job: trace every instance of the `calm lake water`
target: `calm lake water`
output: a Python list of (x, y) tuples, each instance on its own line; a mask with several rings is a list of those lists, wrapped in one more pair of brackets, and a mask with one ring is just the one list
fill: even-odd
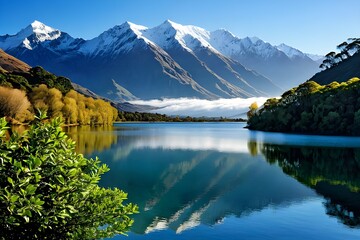
[(103, 176), (101, 185), (107, 187), (117, 187), (129, 193), (129, 199), (139, 206), (140, 214), (134, 215), (135, 223), (128, 237), (118, 235), (113, 239), (197, 239), (308, 239), (360, 239), (360, 138), (311, 136), (256, 132), (244, 129), (244, 123), (183, 123), (133, 124), (126, 123), (104, 128), (81, 127), (66, 129), (78, 144), (78, 151), (90, 157), (97, 156), (112, 169)]

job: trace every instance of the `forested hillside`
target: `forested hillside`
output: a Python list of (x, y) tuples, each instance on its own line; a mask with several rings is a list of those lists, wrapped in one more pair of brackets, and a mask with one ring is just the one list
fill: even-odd
[(346, 82), (340, 84), (336, 82), (326, 85), (320, 85), (314, 81), (309, 81), (284, 93), (280, 99), (271, 98), (267, 100), (262, 108), (258, 110), (253, 109), (249, 112), (248, 129), (282, 132), (290, 132), (315, 134), (338, 135), (360, 135), (360, 78), (354, 78)]

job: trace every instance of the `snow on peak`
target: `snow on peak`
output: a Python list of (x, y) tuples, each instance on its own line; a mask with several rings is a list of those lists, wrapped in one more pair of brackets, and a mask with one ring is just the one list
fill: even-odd
[(146, 27), (141, 25), (138, 25), (131, 22), (128, 21), (126, 22), (122, 25), (127, 26), (132, 30), (133, 30), (136, 35), (141, 36), (142, 34), (141, 32), (149, 28)]
[(107, 53), (116, 54), (120, 52), (125, 52), (130, 50), (134, 47), (136, 43), (134, 41), (137, 39), (141, 39), (148, 43), (149, 41), (142, 36), (142, 32), (147, 30), (147, 27), (135, 24), (128, 21), (109, 29), (101, 34), (99, 36), (88, 41), (81, 47), (80, 51), (86, 54), (92, 54), (96, 55), (100, 53), (102, 54)]
[(32, 31), (36, 36), (38, 40), (38, 41), (42, 42), (48, 40), (53, 40), (58, 38), (59, 36), (60, 38), (61, 33), (59, 30), (52, 28), (36, 20), (34, 22), (29, 25), (32, 27)]
[(34, 31), (35, 32), (51, 32), (55, 30), (56, 29), (50, 28), (52, 27), (47, 26), (41, 22), (36, 20), (30, 24)]
[(277, 46), (276, 47), (291, 59), (298, 57), (303, 58), (307, 56), (304, 53), (297, 49), (289, 46), (283, 43)]
[(213, 35), (222, 35), (226, 37), (232, 38), (236, 38), (236, 36), (226, 29), (222, 28), (219, 29), (212, 32), (210, 33)]
[(157, 45), (163, 49), (167, 49), (178, 46), (182, 47), (190, 52), (202, 47), (208, 48), (215, 52), (219, 52), (228, 57), (240, 56), (255, 55), (265, 58), (270, 58), (275, 55), (282, 55), (291, 58), (297, 57), (318, 59), (322, 56), (307, 55), (296, 49), (284, 44), (278, 46), (274, 46), (256, 37), (250, 37), (240, 38), (225, 29), (221, 29), (211, 32), (199, 27), (191, 25), (184, 25), (168, 20), (157, 26), (152, 28), (148, 28), (128, 21), (120, 25), (115, 26), (104, 32), (95, 38), (85, 42), (78, 41), (67, 34), (46, 25), (39, 21), (35, 21), (15, 35), (5, 35), (0, 38), (0, 48), (6, 50), (20, 46), (24, 47), (31, 50), (40, 43), (48, 46), (54, 49), (55, 44), (49, 45), (51, 40), (59, 39), (55, 49), (60, 50), (75, 46), (81, 52), (85, 54), (93, 55), (109, 53), (112, 54), (129, 51), (136, 46), (145, 47), (150, 44)]
[(170, 20), (167, 20), (160, 25), (150, 29), (143, 31), (143, 36), (147, 38), (161, 47), (167, 49), (175, 44), (179, 44), (183, 47), (189, 51), (192, 51), (198, 47), (208, 47), (212, 48), (208, 41), (210, 36), (209, 32), (202, 28), (190, 25), (182, 25), (174, 22)]
[(7, 35), (4, 41), (0, 41), (0, 48), (3, 48), (5, 50), (17, 47), (21, 45), (26, 48), (33, 49), (37, 43), (42, 42), (49, 40), (53, 40), (58, 38), (61, 36), (61, 32), (46, 25), (40, 22), (35, 20), (35, 21), (14, 35)]
[(213, 47), (226, 56), (231, 57), (237, 55), (245, 55), (249, 53), (259, 55), (263, 57), (268, 57), (273, 55), (278, 50), (274, 48), (271, 44), (267, 43), (256, 37), (246, 37), (241, 39), (225, 29), (221, 29), (211, 32), (211, 37), (210, 42)]

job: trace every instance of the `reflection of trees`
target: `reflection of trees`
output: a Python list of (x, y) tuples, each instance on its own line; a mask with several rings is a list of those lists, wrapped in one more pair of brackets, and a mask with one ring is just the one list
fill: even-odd
[(110, 148), (113, 143), (114, 145), (117, 141), (117, 137), (116, 132), (114, 132), (112, 126), (90, 126), (84, 125), (86, 126), (64, 127), (65, 132), (76, 142), (76, 151), (83, 154), (90, 154), (96, 151), (101, 151)]
[(261, 145), (261, 151), (266, 158), (268, 162), (272, 164), (277, 163), (285, 173), (293, 177), (303, 183), (313, 188), (327, 199), (325, 205), (328, 214), (338, 217), (344, 224), (351, 226), (356, 225), (360, 227), (360, 149), (350, 148), (333, 148), (311, 147), (298, 147), (268, 144)]
[(251, 156), (256, 156), (258, 153), (258, 145), (256, 141), (249, 141), (247, 145), (248, 145), (248, 150)]
[(331, 185), (325, 182), (322, 182), (317, 184), (315, 188), (317, 192), (323, 195), (327, 199), (324, 205), (325, 205), (327, 214), (337, 217), (341, 222), (349, 226), (360, 226), (360, 194), (357, 192), (353, 192), (349, 191), (347, 187), (342, 185)]

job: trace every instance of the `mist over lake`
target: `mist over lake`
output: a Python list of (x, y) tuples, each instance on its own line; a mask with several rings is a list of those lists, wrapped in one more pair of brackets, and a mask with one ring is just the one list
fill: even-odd
[(153, 112), (170, 115), (188, 116), (195, 117), (219, 117), (234, 118), (245, 117), (251, 103), (256, 102), (260, 106), (265, 102), (267, 98), (263, 97), (255, 98), (236, 98), (226, 99), (208, 100), (202, 99), (180, 98), (171, 98), (148, 100), (142, 100), (130, 101), (134, 104), (147, 105), (160, 108), (152, 111)]

